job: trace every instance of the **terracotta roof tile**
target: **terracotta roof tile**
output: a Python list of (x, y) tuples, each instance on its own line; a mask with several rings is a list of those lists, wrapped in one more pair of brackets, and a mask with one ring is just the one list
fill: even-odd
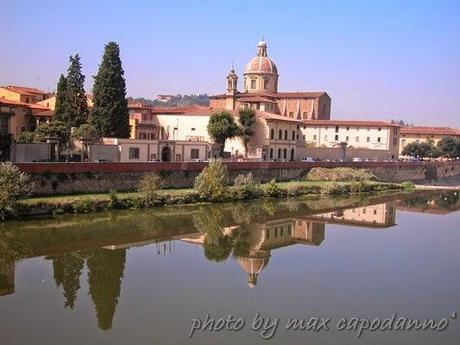
[(400, 127), (400, 125), (382, 121), (378, 121), (356, 120), (336, 120), (330, 119), (332, 120), (303, 120), (302, 123), (306, 125), (328, 125), (333, 126), (337, 125), (350, 126), (365, 126), (388, 127)]
[(34, 95), (49, 94), (49, 92), (45, 91), (36, 88), (26, 87), (13, 85), (9, 85), (7, 86), (3, 86), (3, 88), (7, 89), (13, 92), (16, 92), (20, 94), (27, 95)]
[(460, 129), (453, 128), (447, 127), (439, 127), (417, 126), (412, 126), (410, 127), (402, 127), (401, 130), (401, 134), (412, 134), (435, 135), (456, 136), (460, 136)]

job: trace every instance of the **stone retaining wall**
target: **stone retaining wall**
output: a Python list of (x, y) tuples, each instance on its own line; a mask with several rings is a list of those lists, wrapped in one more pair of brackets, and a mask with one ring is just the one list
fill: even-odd
[[(122, 191), (128, 191), (135, 190), (142, 175), (148, 172), (158, 172), (164, 179), (166, 187), (177, 188), (184, 188), (193, 186), (194, 179), (207, 164), (202, 162), (192, 163), (170, 162), (172, 163), (15, 163), (21, 170), (32, 175), (34, 181), (33, 194), (37, 195), (106, 192), (111, 190)], [(231, 179), (238, 175), (251, 172), (258, 181), (266, 182), (274, 178), (278, 181), (285, 181), (302, 178), (312, 167), (323, 167), (327, 168), (346, 167), (364, 168), (374, 173), (380, 181), (395, 182), (409, 181), (420, 182), (460, 176), (460, 162), (313, 162), (225, 162)]]

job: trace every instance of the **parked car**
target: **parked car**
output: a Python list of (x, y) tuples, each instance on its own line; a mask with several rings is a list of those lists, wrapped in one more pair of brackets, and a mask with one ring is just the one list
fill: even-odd
[(352, 161), (355, 162), (363, 162), (362, 158), (358, 157), (353, 157)]
[(97, 159), (96, 162), (99, 163), (109, 163), (112, 161), (105, 159)]
[(315, 160), (311, 157), (302, 157), (301, 160), (303, 162), (315, 162)]

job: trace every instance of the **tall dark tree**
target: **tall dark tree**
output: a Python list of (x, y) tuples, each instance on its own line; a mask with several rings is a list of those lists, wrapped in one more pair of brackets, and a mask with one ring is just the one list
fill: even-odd
[(126, 87), (121, 60), (119, 56), (120, 52), (118, 44), (114, 42), (109, 42), (106, 46), (98, 72), (95, 78), (93, 90), (93, 100), (94, 104), (91, 116), (91, 122), (98, 132), (101, 137), (107, 137), (128, 138), (130, 134), (129, 118), (126, 95)]
[(66, 122), (67, 105), (67, 85), (65, 76), (62, 73), (57, 84), (57, 88), (56, 99), (54, 114), (54, 119), (60, 121)]
[(66, 80), (66, 111), (65, 122), (68, 127), (77, 127), (87, 122), (89, 113), (87, 103), (84, 87), (85, 76), (82, 74), (81, 69), (80, 56), (77, 54), (73, 56), (70, 56), (69, 60), (70, 64), (68, 70), (68, 74)]
[(239, 112), (239, 128), (238, 133), (243, 143), (245, 150), (245, 157), (249, 156), (248, 155), (248, 144), (250, 140), (255, 134), (256, 118), (255, 111), (252, 109), (241, 109)]
[(224, 152), (225, 142), (227, 139), (235, 137), (238, 133), (238, 127), (230, 113), (225, 111), (212, 114), (210, 118), (208, 123), (207, 128), (208, 133), (215, 143), (219, 145), (220, 158), (222, 157)]

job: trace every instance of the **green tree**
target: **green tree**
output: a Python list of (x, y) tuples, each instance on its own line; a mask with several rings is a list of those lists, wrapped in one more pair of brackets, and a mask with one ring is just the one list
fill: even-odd
[(79, 140), (86, 139), (91, 140), (95, 140), (99, 138), (98, 132), (97, 131), (95, 127), (90, 124), (84, 124), (79, 127), (73, 131), (72, 136), (72, 138)]
[(238, 127), (230, 113), (225, 111), (212, 114), (210, 118), (208, 123), (207, 128), (208, 133), (215, 143), (219, 145), (220, 158), (222, 157), (224, 152), (225, 142), (227, 139), (235, 137), (238, 133)]
[(67, 84), (65, 76), (62, 73), (57, 84), (56, 103), (55, 102), (54, 119), (56, 120), (65, 122), (66, 121), (67, 107)]
[(254, 109), (240, 109), (239, 112), (239, 128), (238, 133), (243, 143), (245, 150), (245, 157), (249, 156), (248, 155), (248, 144), (251, 139), (255, 133), (256, 119), (256, 115)]
[(421, 158), (422, 159), (428, 157), (433, 157), (437, 156), (437, 151), (433, 143), (431, 142), (424, 142), (416, 143), (418, 142), (414, 142), (406, 145), (402, 151), (402, 155)]
[(100, 136), (106, 137), (129, 138), (130, 132), (128, 107), (127, 109), (126, 87), (121, 60), (119, 56), (120, 52), (118, 44), (114, 42), (109, 42), (105, 47), (104, 55), (97, 74), (94, 78), (93, 97), (94, 106), (91, 115), (91, 122), (97, 130)]
[(441, 156), (448, 158), (453, 158), (460, 157), (460, 139), (450, 136), (446, 136), (448, 137), (444, 137), (438, 142), (437, 147)]
[(17, 138), (17, 143), (27, 144), (28, 143), (32, 143), (34, 140), (34, 132), (22, 132)]
[(82, 74), (81, 69), (80, 56), (77, 54), (73, 56), (70, 56), (69, 60), (70, 64), (68, 70), (68, 74), (66, 80), (65, 114), (63, 122), (69, 127), (78, 127), (87, 122), (88, 116), (88, 111), (87, 100), (84, 89), (85, 76)]
[(60, 146), (65, 146), (69, 140), (70, 131), (66, 126), (64, 122), (58, 121), (52, 121), (49, 123), (45, 123), (38, 126), (34, 133), (34, 142), (46, 142), (48, 137), (58, 137), (60, 142)]
[(17, 201), (29, 195), (30, 185), (30, 177), (19, 170), (16, 166), (9, 162), (0, 164), (0, 220), (5, 220), (10, 215), (15, 214), (18, 205)]

